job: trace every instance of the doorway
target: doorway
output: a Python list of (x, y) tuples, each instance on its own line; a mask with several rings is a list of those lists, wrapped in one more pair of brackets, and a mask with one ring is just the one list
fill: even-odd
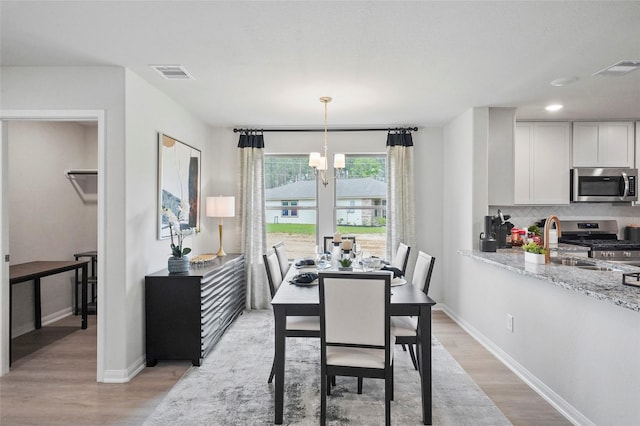
[[(99, 172), (103, 168), (104, 150), (104, 113), (100, 111), (2, 112), (0, 181), (2, 188), (1, 228), (4, 259), (2, 270), (2, 302), (0, 306), (0, 376), (9, 371), (9, 294), (8, 265), (35, 260), (74, 260), (73, 254), (94, 250), (99, 253), (104, 245), (102, 226), (103, 195), (104, 181)], [(43, 325), (74, 314), (75, 296), (75, 277), (70, 274), (61, 274), (57, 281), (50, 276), (42, 284), (42, 315)], [(33, 289), (28, 283), (13, 286), (13, 338), (33, 328)], [(103, 366), (104, 306), (104, 286), (97, 286), (97, 381), (103, 381)], [(92, 181), (76, 182), (67, 173), (70, 169), (95, 170)], [(101, 258), (95, 272), (98, 283), (103, 281), (105, 262)], [(76, 319), (80, 331), (80, 315)]]

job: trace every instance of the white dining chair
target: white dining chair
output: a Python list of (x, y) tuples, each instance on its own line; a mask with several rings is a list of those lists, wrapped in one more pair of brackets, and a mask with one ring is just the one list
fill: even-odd
[(391, 266), (400, 270), (403, 276), (406, 274), (406, 269), (408, 261), (411, 248), (405, 244), (401, 242), (399, 245), (394, 257), (391, 263)]
[[(320, 320), (318, 316), (287, 316), (286, 323), (285, 337), (303, 337), (320, 338)], [(270, 250), (263, 256), (270, 292), (271, 298), (273, 298), (283, 281), (283, 276), (280, 269), (280, 264), (275, 250)], [(268, 383), (272, 383), (275, 372), (275, 357), (269, 377)]]
[(284, 243), (285, 242), (279, 242), (273, 246), (277, 256), (282, 277), (285, 277), (290, 267), (290, 264)]
[[(408, 345), (410, 355), (415, 369), (418, 369), (417, 359), (415, 355), (414, 346), (417, 342), (417, 331), (418, 323), (417, 318), (410, 316), (395, 316), (390, 319), (393, 331), (396, 336), (396, 344)], [(419, 251), (413, 273), (412, 278), (412, 284), (421, 290), (427, 295), (436, 258), (422, 251)]]
[(321, 416), (320, 425), (326, 425), (327, 397), (331, 392), (331, 378), (337, 376), (343, 376), (378, 378), (385, 379), (385, 424), (390, 426), (390, 402), (393, 398), (393, 346), (395, 339), (391, 331), (389, 314), (391, 274), (319, 272), (321, 350)]

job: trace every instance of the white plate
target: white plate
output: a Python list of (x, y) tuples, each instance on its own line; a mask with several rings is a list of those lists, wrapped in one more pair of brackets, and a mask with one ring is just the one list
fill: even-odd
[(327, 269), (331, 268), (331, 264), (329, 263), (327, 264), (323, 267), (317, 266), (316, 269), (320, 270)]
[(397, 277), (397, 278), (392, 279), (391, 284), (391, 286), (398, 286), (403, 285), (407, 283), (406, 279)]

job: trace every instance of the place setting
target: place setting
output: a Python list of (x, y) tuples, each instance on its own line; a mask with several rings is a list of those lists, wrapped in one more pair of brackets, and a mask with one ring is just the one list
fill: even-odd
[[(321, 271), (334, 269), (345, 272), (355, 271), (370, 272), (389, 271), (393, 273), (393, 278), (391, 282), (391, 286), (399, 286), (407, 284), (407, 281), (399, 268), (391, 266), (390, 262), (375, 256), (364, 257), (364, 255), (361, 244), (353, 243), (349, 240), (344, 240), (341, 244), (335, 246), (333, 252), (325, 251), (322, 246), (316, 245), (314, 258), (309, 257), (296, 260), (293, 264), (294, 269), (300, 271), (287, 281), (291, 284), (301, 286), (309, 286), (318, 285), (318, 273)], [(344, 262), (346, 258), (351, 262)]]

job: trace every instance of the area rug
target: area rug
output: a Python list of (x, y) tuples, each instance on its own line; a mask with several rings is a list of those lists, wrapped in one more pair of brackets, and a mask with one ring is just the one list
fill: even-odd
[[(268, 425), (274, 422), (274, 385), (267, 382), (273, 359), (273, 315), (271, 311), (246, 311), (228, 330), (200, 367), (191, 367), (154, 410), (144, 424), (148, 426), (183, 425)], [(432, 337), (433, 425), (488, 425), (495, 426), (511, 424), (491, 401), (436, 339)], [(301, 338), (288, 338), (286, 355), (284, 425), (319, 425), (320, 395), (319, 339)], [(384, 425), (384, 380), (364, 379), (363, 394), (358, 396), (356, 378), (338, 377), (336, 386), (327, 400), (328, 425)], [(419, 373), (413, 369), (409, 355), (396, 344), (394, 400), (391, 404), (392, 425), (421, 425), (421, 407)]]

